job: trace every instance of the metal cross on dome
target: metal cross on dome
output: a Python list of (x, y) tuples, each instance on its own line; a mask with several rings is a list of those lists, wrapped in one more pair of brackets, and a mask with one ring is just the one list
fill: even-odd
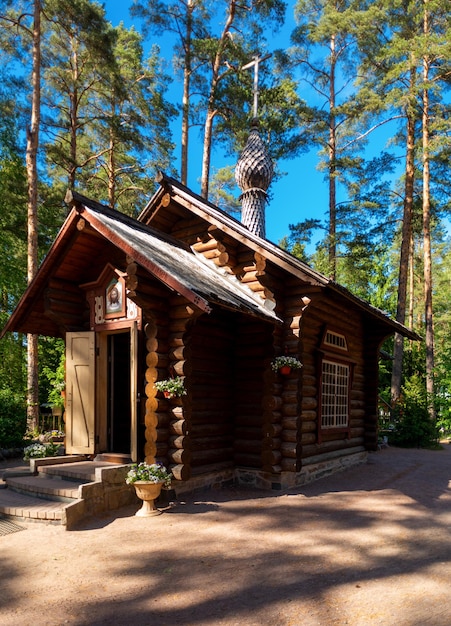
[(273, 55), (269, 53), (262, 57), (254, 56), (252, 61), (242, 67), (241, 69), (244, 70), (254, 67), (254, 75), (253, 98), (253, 118), (257, 120), (258, 114), (258, 74), (259, 64), (267, 59)]

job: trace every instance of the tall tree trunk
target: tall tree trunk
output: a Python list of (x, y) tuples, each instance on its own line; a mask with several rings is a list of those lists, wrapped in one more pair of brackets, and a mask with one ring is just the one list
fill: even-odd
[[(423, 58), (423, 79), (424, 83), (423, 96), (422, 130), (423, 156), (423, 243), (424, 265), (424, 291), (425, 313), (426, 358), (426, 388), (428, 395), (428, 403), (430, 418), (436, 420), (433, 398), (434, 388), (434, 340), (432, 294), (432, 260), (430, 222), (431, 218), (430, 211), (430, 162), (429, 127), (430, 123), (429, 112), (429, 93), (427, 85), (429, 78), (429, 72), (430, 60), (426, 54)], [(424, 0), (424, 35), (429, 34), (428, 0)]]
[(204, 133), (204, 140), (202, 164), (201, 187), (201, 194), (203, 198), (208, 199), (211, 155), (211, 149), (213, 130), (213, 122), (217, 112), (215, 107), (216, 89), (221, 78), (227, 73), (228, 69), (221, 75), (220, 70), (223, 59), (223, 55), (229, 35), (230, 30), (236, 15), (236, 0), (229, 0), (229, 11), (226, 22), (218, 42), (218, 45), (213, 63), (212, 73)]
[(108, 200), (110, 208), (115, 208), (116, 202), (116, 173), (115, 150), (115, 141), (114, 132), (112, 128), (110, 130), (110, 141), (108, 155)]
[(336, 278), (336, 164), (337, 148), (336, 141), (335, 90), (335, 75), (336, 63), (335, 36), (332, 36), (330, 43), (330, 56), (331, 60), (329, 82), (329, 144), (328, 148), (329, 160), (329, 238), (328, 250), (329, 266), (329, 275), (334, 281)]
[(191, 61), (191, 48), (192, 26), (192, 21), (193, 5), (192, 0), (187, 0), (187, 7), (186, 32), (184, 46), (185, 47), (184, 54), (185, 61), (184, 66), (183, 91), (182, 108), (182, 122), (181, 145), (181, 180), (182, 184), (187, 185), (188, 175), (188, 158), (189, 136), (189, 119), (190, 97)]
[[(40, 23), (41, 13), (41, 0), (34, 0), (33, 34), (32, 53), (32, 96), (30, 125), (27, 131), (26, 164), (28, 191), (27, 224), (28, 234), (27, 263), (27, 278), (29, 283), (35, 277), (38, 267), (38, 218), (37, 214), (38, 200), (38, 188), (37, 155), (39, 143), (40, 109), (40, 72), (41, 64), (40, 45), (41, 27)], [(38, 335), (27, 334), (27, 422), (30, 429), (35, 428), (38, 424), (39, 413), (38, 390)]]
[[(414, 187), (415, 110), (414, 88), (416, 81), (416, 70), (412, 61), (410, 73), (410, 101), (407, 107), (407, 130), (405, 178), (405, 192), (402, 231), (402, 238), (399, 269), (398, 294), (396, 321), (405, 324), (408, 277), (409, 255), (412, 233), (412, 222)], [(403, 337), (397, 333), (394, 340), (394, 354), (391, 384), (391, 398), (393, 404), (399, 400), (401, 389), (403, 354), (404, 350)]]
[(71, 58), (73, 89), (70, 95), (70, 159), (68, 183), (70, 189), (74, 189), (75, 185), (77, 169), (77, 141), (78, 119), (78, 93), (77, 89), (78, 75), (78, 56), (76, 43), (72, 37), (71, 39), (71, 47), (72, 51)]
[(408, 291), (409, 295), (408, 316), (408, 327), (413, 329), (414, 325), (414, 305), (415, 283), (415, 243), (414, 238), (412, 233), (410, 245), (409, 258), (409, 284)]

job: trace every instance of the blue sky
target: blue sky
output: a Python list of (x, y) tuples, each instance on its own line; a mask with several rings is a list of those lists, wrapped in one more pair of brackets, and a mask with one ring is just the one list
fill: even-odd
[[(292, 160), (278, 162), (278, 168), (286, 174), (270, 186), (271, 200), (266, 209), (266, 237), (276, 243), (289, 233), (289, 224), (295, 224), (307, 218), (327, 220), (328, 206), (328, 190), (323, 173), (317, 170), (318, 159), (316, 147)], [(202, 148), (200, 135), (194, 132), (190, 136), (189, 187), (198, 194), (200, 189), (201, 155)], [(104, 4), (108, 18), (114, 26), (123, 21), (126, 26), (134, 25), (136, 29), (140, 30), (139, 22), (134, 22), (129, 16), (129, 8), (132, 4), (132, 0), (105, 0)], [(233, 158), (224, 159), (213, 151), (212, 168), (235, 164)], [(285, 28), (285, 42), (288, 41), (289, 33), (293, 27), (292, 8), (288, 8), (287, 19), (290, 23)], [(392, 129), (386, 128), (380, 132), (376, 142), (379, 147), (384, 143)], [(173, 127), (173, 135), (176, 145), (180, 137), (180, 124)], [(282, 47), (282, 42), (276, 40), (273, 48)], [(172, 54), (172, 49), (164, 52), (168, 59)], [(175, 153), (177, 159), (181, 148), (177, 145)]]

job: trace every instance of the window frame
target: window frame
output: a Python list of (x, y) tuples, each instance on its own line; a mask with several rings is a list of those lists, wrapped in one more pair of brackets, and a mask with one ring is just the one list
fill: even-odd
[[(355, 362), (349, 357), (348, 348), (349, 344), (345, 335), (337, 332), (328, 327), (324, 331), (321, 343), (321, 347), (318, 351), (318, 417), (317, 421), (318, 427), (318, 443), (321, 443), (326, 436), (345, 435), (349, 440), (350, 434), (351, 402), (351, 396)], [(334, 380), (333, 384), (336, 385), (341, 367), (347, 369), (347, 389), (345, 402), (346, 408), (346, 424), (342, 420), (337, 424), (337, 416), (336, 411), (333, 418), (335, 423), (324, 425), (324, 417), (323, 413), (325, 405), (324, 385), (326, 384), (325, 379), (326, 373), (324, 368), (324, 364), (328, 364), (335, 368)], [(346, 348), (333, 346), (325, 342), (326, 336), (331, 332), (344, 339)], [(335, 410), (338, 406), (342, 408), (343, 402), (338, 405), (334, 404)]]

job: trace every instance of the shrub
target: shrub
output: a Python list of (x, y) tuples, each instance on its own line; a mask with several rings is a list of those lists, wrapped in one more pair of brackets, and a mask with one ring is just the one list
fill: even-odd
[(403, 447), (417, 447), (422, 448), (436, 446), (438, 438), (438, 432), (437, 425), (431, 419), (428, 410), (427, 394), (419, 378), (414, 376), (404, 385), (401, 398), (394, 411), (393, 416), (394, 430), (390, 437), (390, 443)]
[(24, 399), (15, 394), (10, 389), (0, 389), (0, 448), (5, 449), (22, 447), (27, 424), (26, 409), (26, 404)]

